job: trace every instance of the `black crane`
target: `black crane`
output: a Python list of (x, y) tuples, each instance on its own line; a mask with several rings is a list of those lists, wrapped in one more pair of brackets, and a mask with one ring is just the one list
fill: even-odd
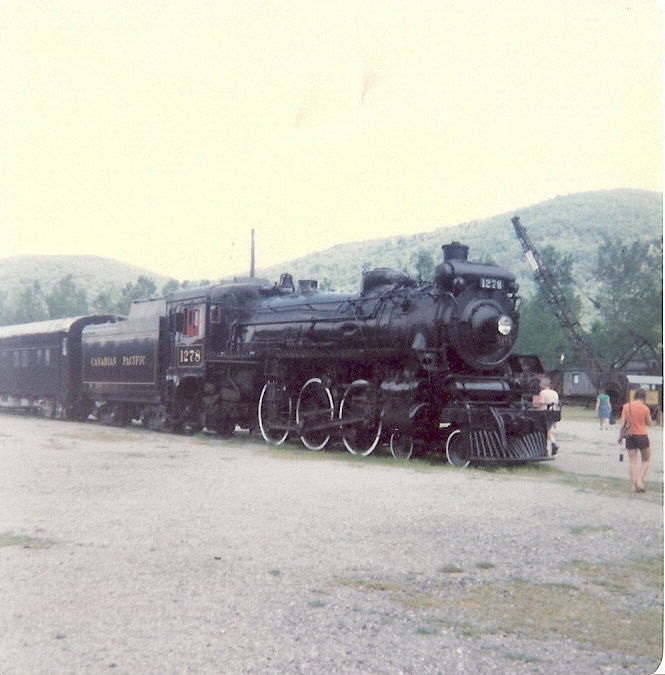
[(536, 280), (551, 306), (554, 313), (567, 334), (573, 348), (582, 362), (592, 383), (598, 387), (604, 368), (579, 321), (572, 309), (556, 277), (548, 267), (531, 240), (525, 228), (521, 223), (519, 217), (515, 216), (511, 220), (518, 238), (524, 251), (528, 263), (534, 274)]

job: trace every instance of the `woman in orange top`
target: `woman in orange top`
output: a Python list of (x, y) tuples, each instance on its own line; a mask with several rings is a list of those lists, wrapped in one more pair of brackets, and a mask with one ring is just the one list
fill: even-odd
[[(627, 432), (625, 446), (629, 456), (629, 471), (633, 492), (645, 492), (644, 479), (649, 467), (650, 457), (650, 447), (647, 431), (652, 422), (649, 409), (644, 403), (646, 396), (644, 391), (640, 390), (635, 393), (634, 401), (624, 404), (622, 411), (621, 422), (627, 426)], [(641, 466), (638, 468), (637, 453), (639, 449), (641, 454)]]

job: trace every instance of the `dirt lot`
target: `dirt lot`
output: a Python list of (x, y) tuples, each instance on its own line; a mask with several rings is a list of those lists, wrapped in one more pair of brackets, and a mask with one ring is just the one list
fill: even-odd
[(663, 448), (661, 427), (652, 433), (654, 460), (645, 495), (628, 491), (626, 462), (619, 463), (615, 429), (601, 432), (590, 414), (562, 421), (557, 430), (560, 452), (554, 463), (511, 469), (455, 469), (437, 461), (396, 462), (383, 456), (358, 459), (341, 452), (310, 453), (296, 445), (273, 449), (245, 436), (225, 441), (1, 415), (0, 426), (0, 674), (9, 675), (76, 673), (573, 673), (653, 673), (662, 657)]

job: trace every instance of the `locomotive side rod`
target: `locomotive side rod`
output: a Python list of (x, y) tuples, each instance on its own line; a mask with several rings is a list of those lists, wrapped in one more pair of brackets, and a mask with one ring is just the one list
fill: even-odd
[[(281, 424), (277, 422), (271, 422), (270, 425), (272, 429), (283, 431), (301, 432), (306, 429), (308, 431), (325, 431), (329, 430), (340, 429), (358, 424), (367, 424), (367, 419), (363, 417), (357, 417), (355, 418), (335, 419), (310, 426), (306, 426), (303, 424), (287, 423), (289, 424)], [(304, 416), (317, 414), (315, 413), (305, 413)]]

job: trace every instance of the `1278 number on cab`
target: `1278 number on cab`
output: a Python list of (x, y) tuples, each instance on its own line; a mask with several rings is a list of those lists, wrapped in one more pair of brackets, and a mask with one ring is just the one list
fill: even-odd
[(177, 366), (182, 367), (192, 367), (201, 366), (203, 361), (202, 354), (202, 346), (198, 345), (192, 346), (179, 346), (177, 352)]

